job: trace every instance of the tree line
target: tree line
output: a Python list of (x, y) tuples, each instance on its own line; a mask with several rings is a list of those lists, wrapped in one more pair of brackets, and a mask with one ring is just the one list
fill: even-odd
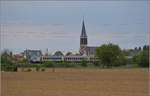
[(141, 67), (149, 67), (149, 45), (144, 45), (143, 48), (139, 47), (140, 48), (135, 47), (134, 49), (123, 50), (122, 51), (118, 45), (113, 44), (109, 43), (111, 44), (104, 44), (101, 46), (97, 48), (96, 55), (98, 57), (101, 64), (102, 65), (104, 66), (102, 67), (112, 67), (117, 66), (132, 65), (130, 66), (135, 65)]

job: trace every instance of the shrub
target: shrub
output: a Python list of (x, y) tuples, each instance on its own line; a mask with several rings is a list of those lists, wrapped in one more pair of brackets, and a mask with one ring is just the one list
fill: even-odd
[(144, 67), (149, 67), (149, 51), (144, 51), (139, 54), (139, 57), (138, 60), (139, 58), (138, 62), (139, 66)]
[(118, 56), (118, 57), (113, 64), (114, 67), (126, 65), (127, 61), (123, 55), (122, 55)]
[(98, 66), (96, 67), (100, 66), (100, 62), (96, 61), (97, 62), (93, 62), (95, 66)]
[(40, 71), (40, 66), (37, 65), (36, 67), (36, 71)]
[(41, 71), (45, 71), (45, 68), (42, 68)]
[(73, 64), (69, 63), (67, 63), (66, 62), (65, 67), (70, 68), (70, 67), (74, 67)]
[(84, 60), (81, 61), (81, 66), (86, 67), (88, 66), (86, 61)]
[(44, 62), (43, 68), (44, 67), (48, 67), (49, 68), (54, 67), (54, 66), (53, 62), (50, 61)]
[(27, 68), (27, 72), (31, 72), (33, 70), (29, 68), (28, 70)]
[(17, 66), (12, 64), (11, 65), (9, 64), (2, 64), (1, 66), (1, 70), (4, 71), (17, 72)]

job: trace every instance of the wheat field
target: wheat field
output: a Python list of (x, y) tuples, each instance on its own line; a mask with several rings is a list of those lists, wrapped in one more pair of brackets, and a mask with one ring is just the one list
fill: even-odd
[(69, 69), (65, 69), (59, 68), (61, 69), (56, 69), (55, 72), (52, 72), (52, 69), (48, 69), (47, 68), (48, 72), (2, 72), (1, 75), (1, 85), (2, 83), (1, 90), (1, 95), (4, 96), (148, 96), (148, 78), (149, 80), (148, 73), (148, 69)]

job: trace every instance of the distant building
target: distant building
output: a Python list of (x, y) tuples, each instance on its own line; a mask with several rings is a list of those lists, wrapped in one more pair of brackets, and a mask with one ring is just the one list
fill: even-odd
[(56, 51), (53, 56), (64, 56), (64, 54), (60, 51)]
[(15, 54), (14, 57), (16, 62), (20, 62), (24, 60), (24, 58), (23, 54)]
[(67, 52), (65, 56), (69, 56), (72, 55), (72, 52)]
[(41, 50), (25, 50), (24, 53), (25, 56), (28, 61), (28, 62), (33, 63), (40, 63), (42, 59), (42, 54)]
[(42, 61), (50, 61), (59, 62), (63, 61), (72, 62), (79, 62), (83, 60), (83, 59), (87, 59), (87, 57), (83, 56), (43, 56), (42, 59)]
[(80, 37), (80, 47), (79, 54), (73, 54), (70, 52), (68, 52), (65, 56), (61, 51), (57, 51), (53, 54), (55, 55), (43, 56), (42, 57), (42, 61), (53, 61), (57, 62), (61, 61), (74, 62), (81, 62), (83, 60), (90, 61), (94, 61), (98, 60), (95, 56), (97, 47), (91, 46), (87, 46), (88, 44), (88, 38), (86, 32), (84, 21), (83, 19), (82, 25), (82, 29)]
[(87, 37), (85, 26), (84, 21), (83, 19), (82, 25), (82, 29), (80, 37), (80, 50), (79, 51), (81, 55), (90, 56), (94, 57), (95, 56), (97, 47), (91, 46), (87, 46), (88, 44), (88, 35)]
[(87, 37), (88, 39), (86, 32), (84, 21), (83, 19), (82, 25), (82, 29), (80, 37), (80, 50), (79, 51), (81, 55), (85, 55), (86, 54), (86, 50), (88, 42)]
[(87, 59), (87, 56), (83, 56), (74, 54), (65, 55), (67, 56), (63, 55), (64, 54), (60, 51), (57, 51), (53, 54), (55, 55), (43, 56), (42, 57), (42, 61), (51, 61), (58, 62), (62, 61), (73, 62), (78, 62), (84, 60), (82, 59)]
[(96, 51), (97, 47), (91, 46), (87, 46), (86, 51), (85, 51), (87, 56), (94, 57), (96, 55)]
[(42, 56), (42, 61), (52, 61), (59, 62), (64, 60), (63, 57), (64, 56), (54, 56), (48, 55), (50, 56)]

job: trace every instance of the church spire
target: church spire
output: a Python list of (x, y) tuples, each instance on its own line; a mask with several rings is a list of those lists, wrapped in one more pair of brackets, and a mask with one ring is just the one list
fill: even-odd
[(84, 17), (83, 19), (82, 26), (82, 30), (80, 38), (81, 37), (87, 37), (86, 32), (84, 21)]
[(83, 17), (82, 27), (82, 31), (80, 37), (80, 53), (81, 55), (86, 54), (86, 50), (88, 42), (87, 37), (85, 26), (84, 22), (84, 18)]

